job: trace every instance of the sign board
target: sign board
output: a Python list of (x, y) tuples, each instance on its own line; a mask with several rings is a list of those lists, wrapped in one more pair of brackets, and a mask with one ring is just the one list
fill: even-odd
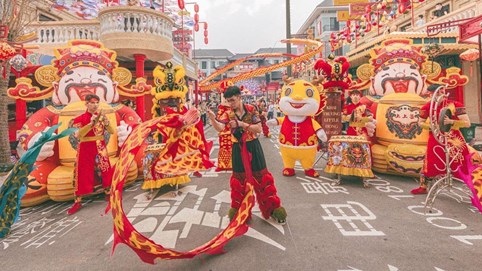
[(368, 5), (372, 5), (375, 3), (368, 3), (364, 2), (366, 3), (354, 3), (349, 5), (349, 12), (350, 16), (360, 16), (365, 14), (366, 12), (366, 8)]
[(460, 37), (459, 41), (461, 42), (471, 38), (472, 37), (482, 34), (482, 16), (478, 16), (471, 20), (463, 23), (459, 25), (460, 32), (459, 30)]
[(337, 21), (342, 22), (342, 21), (355, 20), (359, 18), (359, 16), (357, 15), (351, 15), (350, 16), (349, 11), (345, 10), (346, 11), (337, 11)]
[(326, 91), (325, 94), (327, 98), (326, 102), (327, 102), (325, 107), (323, 111), (317, 118), (317, 120), (320, 124), (324, 130), (327, 136), (328, 140), (333, 136), (337, 135), (341, 135), (342, 127), (342, 108), (341, 99), (342, 91)]
[(349, 4), (356, 3), (367, 3), (370, 1), (368, 0), (333, 0), (333, 5), (336, 6), (348, 6)]

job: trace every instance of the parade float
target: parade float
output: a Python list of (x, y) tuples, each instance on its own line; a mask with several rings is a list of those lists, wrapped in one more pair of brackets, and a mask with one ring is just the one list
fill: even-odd
[(364, 96), (361, 101), (373, 113), (377, 123), (375, 135), (371, 149), (373, 158), (373, 170), (382, 173), (410, 176), (418, 176), (423, 163), (428, 137), (428, 131), (422, 129), (418, 124), (421, 106), (427, 102), (427, 86), (434, 83), (446, 85), (448, 90), (467, 84), (469, 78), (461, 73), (461, 69), (454, 67), (444, 69), (436, 62), (429, 60), (422, 47), (414, 45), (410, 39), (390, 39), (371, 49), (369, 62), (358, 67), (356, 71), (357, 81), (350, 87), (353, 89), (368, 90), (368, 95)]
[[(143, 78), (136, 78), (136, 85), (128, 86), (132, 79), (131, 71), (118, 66), (115, 51), (105, 48), (101, 42), (90, 40), (70, 40), (67, 46), (56, 48), (51, 65), (41, 66), (35, 73), (35, 81), (44, 88), (33, 86), (31, 78), (21, 77), (16, 79), (16, 85), (8, 90), (8, 94), (11, 98), (32, 101), (47, 99), (51, 99), (52, 104), (45, 107), (34, 113), (17, 133), (20, 152), (28, 150), (38, 139), (44, 131), (57, 124), (62, 123), (57, 132), (59, 133), (66, 129), (73, 118), (83, 113), (86, 109), (84, 99), (88, 94), (97, 94), (101, 99), (100, 107), (111, 122), (116, 124), (116, 132), (108, 138), (107, 145), (108, 152), (112, 165), (117, 161), (119, 148), (126, 139), (133, 127), (139, 124), (141, 120), (135, 111), (119, 102), (119, 95), (134, 97), (143, 95), (151, 89)], [(74, 198), (74, 189), (72, 180), (77, 151), (78, 139), (74, 134), (54, 142), (49, 142), (43, 146), (35, 164), (35, 169), (29, 174), (28, 189), (22, 200), (22, 206), (29, 206), (36, 205), (50, 199), (57, 201), (66, 201)], [(138, 175), (138, 166), (140, 162), (129, 164), (128, 182), (136, 179)]]

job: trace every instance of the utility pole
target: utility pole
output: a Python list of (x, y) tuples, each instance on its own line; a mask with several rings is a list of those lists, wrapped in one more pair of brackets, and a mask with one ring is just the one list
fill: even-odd
[[(289, 39), (291, 38), (291, 33), (290, 24), (291, 26), (290, 20), (291, 22), (290, 13), (290, 0), (286, 0), (286, 38)], [(291, 77), (292, 72), (291, 65), (290, 65), (288, 66), (287, 67), (287, 76), (290, 77)], [(288, 41), (287, 46), (287, 54), (290, 55), (291, 55), (291, 45)]]

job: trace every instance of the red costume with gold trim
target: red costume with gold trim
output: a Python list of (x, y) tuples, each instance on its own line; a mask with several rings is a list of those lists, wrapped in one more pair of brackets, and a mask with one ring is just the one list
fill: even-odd
[(96, 181), (96, 172), (99, 171), (101, 178), (102, 187), (106, 188), (110, 187), (112, 179), (112, 172), (110, 163), (104, 138), (104, 134), (106, 130), (112, 135), (115, 131), (113, 125), (105, 126), (102, 121), (97, 121), (94, 126), (90, 125), (94, 115), (88, 111), (74, 119), (71, 126), (80, 128), (79, 133), (80, 142), (78, 148), (74, 179), (75, 185), (75, 196), (82, 196), (93, 192)]
[(343, 107), (342, 115), (342, 119), (346, 121), (350, 124), (347, 130), (347, 135), (358, 136), (364, 136), (368, 139), (368, 133), (363, 122), (362, 118), (371, 116), (372, 114), (367, 110), (366, 105), (359, 103), (356, 104), (352, 103)]
[[(203, 122), (198, 118), (196, 124), (184, 129), (180, 130), (176, 127), (169, 127), (152, 131), (152, 135), (156, 142), (148, 147), (147, 150), (153, 150), (145, 154), (144, 161), (144, 182), (141, 189), (156, 189), (168, 184), (172, 186), (191, 182), (187, 172), (192, 172), (200, 174), (198, 170), (205, 170), (215, 165), (209, 159), (209, 153), (213, 144), (205, 140)], [(185, 117), (192, 111), (183, 106), (183, 100), (185, 99), (188, 89), (184, 82), (185, 71), (182, 66), (174, 66), (171, 62), (167, 62), (165, 67), (158, 66), (154, 69), (153, 74), (156, 86), (150, 93), (154, 96), (152, 110), (154, 118), (163, 117), (168, 119), (172, 118)], [(172, 145), (176, 146), (170, 151), (166, 151), (164, 145)]]
[(306, 117), (306, 119), (300, 123), (292, 122), (288, 117), (278, 118), (278, 121), (281, 125), (279, 141), (282, 145), (299, 147), (300, 146), (318, 146), (318, 138), (315, 133), (322, 128), (319, 123), (315, 121), (312, 117)]
[[(438, 175), (446, 174), (444, 146), (443, 146), (436, 140), (431, 131), (430, 130), (425, 158), (422, 171), (425, 177), (434, 177)], [(460, 131), (452, 128), (447, 134), (448, 136), (448, 147), (450, 150), (450, 158), (452, 161), (451, 166), (454, 176), (458, 176), (459, 172), (458, 168), (466, 166), (465, 157), (469, 157), (469, 151), (464, 138)], [(458, 116), (466, 114), (466, 108), (460, 103), (455, 101), (445, 100), (442, 105), (438, 107), (436, 116), (438, 117), (442, 108), (447, 106), (454, 109), (454, 113), (451, 119), (459, 120)], [(423, 120), (429, 118), (430, 101), (421, 108), (420, 116)]]
[[(224, 129), (218, 134), (219, 140), (218, 162), (217, 166), (216, 171), (228, 170), (232, 170), (232, 162), (231, 158), (232, 154), (232, 137), (229, 125), (226, 125)], [(229, 107), (223, 105), (219, 105), (218, 108), (217, 120), (228, 110), (230, 110)]]

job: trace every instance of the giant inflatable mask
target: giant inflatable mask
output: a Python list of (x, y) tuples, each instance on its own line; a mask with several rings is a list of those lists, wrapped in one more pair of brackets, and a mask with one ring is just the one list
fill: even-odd
[(368, 89), (371, 96), (364, 96), (361, 101), (374, 113), (377, 121), (376, 137), (373, 141), (372, 151), (373, 161), (373, 170), (384, 173), (418, 176), (423, 163), (428, 137), (428, 132), (419, 126), (420, 107), (427, 102), (425, 98), (427, 85), (435, 83), (446, 84), (451, 88), (468, 83), (468, 78), (460, 74), (460, 69), (452, 67), (447, 69), (443, 72), (442, 68), (438, 63), (429, 61), (428, 56), (423, 53), (420, 46), (413, 45), (411, 40), (403, 39), (385, 40), (381, 45), (374, 48), (370, 51), (370, 59), (368, 64), (361, 65), (357, 70), (358, 81), (353, 89)]
[(84, 67), (81, 69), (74, 69), (66, 73), (59, 82), (53, 82), (54, 93), (52, 99), (53, 103), (57, 105), (66, 105), (72, 102), (85, 100), (85, 97), (90, 94), (95, 94), (100, 97), (101, 101), (99, 102), (114, 103), (119, 101), (119, 94), (117, 90), (117, 83), (112, 81), (111, 77), (96, 68)]
[(421, 96), (426, 94), (426, 84), (427, 74), (421, 74), (422, 66), (426, 64), (427, 56), (421, 53), (421, 47), (413, 46), (409, 44), (407, 39), (405, 43), (399, 40), (384, 42), (384, 46), (371, 50), (371, 65), (375, 71), (370, 79), (371, 83), (369, 90), (369, 94), (373, 96), (384, 96), (393, 93), (413, 93)]

